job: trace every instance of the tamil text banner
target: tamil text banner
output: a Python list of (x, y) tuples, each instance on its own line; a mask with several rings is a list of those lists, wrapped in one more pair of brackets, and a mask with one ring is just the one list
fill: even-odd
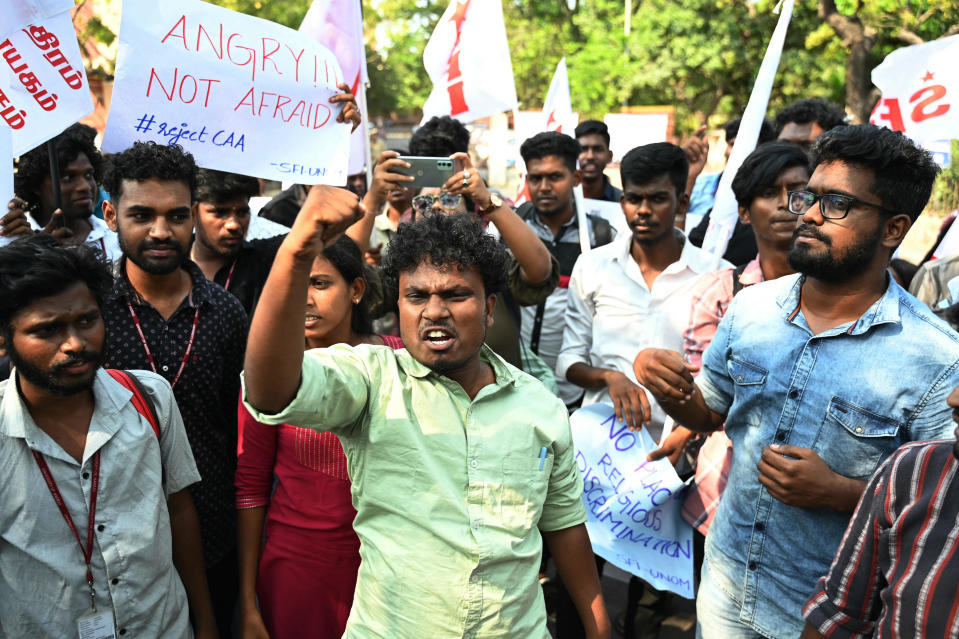
[(20, 155), (53, 137), (94, 109), (74, 27), (68, 10), (7, 33), (0, 42), (1, 63), (7, 73), (7, 84), (0, 92), (0, 117), (12, 130), (12, 146), (14, 155)]
[(871, 114), (870, 123), (903, 132), (921, 144), (928, 145), (942, 139), (950, 139), (959, 136), (959, 108), (954, 104), (959, 96), (959, 67), (956, 63), (959, 58), (959, 34), (927, 43), (898, 49), (889, 54), (872, 72), (872, 82), (882, 91), (882, 96)]
[(584, 483), (583, 501), (587, 512), (587, 528), (594, 552), (620, 568), (640, 577), (658, 589), (669, 590), (687, 598), (693, 599), (692, 528), (680, 517), (684, 485), (667, 459), (649, 463), (645, 456), (657, 447), (646, 431), (630, 431), (623, 422), (617, 421), (612, 405), (599, 403), (578, 410), (570, 417), (577, 465)]
[(309, 184), (345, 185), (350, 145), (350, 124), (335, 122), (341, 107), (328, 99), (340, 91), (334, 86), (344, 80), (334, 54), (308, 36), (283, 26), (195, 0), (124, 0), (113, 98), (103, 145), (106, 152), (120, 152), (136, 141), (150, 140), (164, 144), (180, 144), (194, 156), (199, 166), (278, 180)]

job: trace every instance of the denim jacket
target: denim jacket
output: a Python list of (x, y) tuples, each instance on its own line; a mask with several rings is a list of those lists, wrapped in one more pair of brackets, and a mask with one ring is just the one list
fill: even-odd
[(950, 437), (954, 426), (945, 398), (959, 383), (959, 336), (890, 278), (887, 290), (859, 319), (813, 336), (800, 308), (801, 275), (793, 275), (747, 288), (735, 297), (703, 359), (703, 369), (696, 381), (710, 409), (727, 416), (725, 430), (733, 442), (734, 455), (726, 489), (708, 538), (706, 557), (716, 583), (741, 605), (740, 621), (768, 637), (798, 637), (803, 628), (801, 609), (814, 589), (818, 577), (826, 574), (851, 515), (828, 509), (807, 509), (789, 506), (775, 499), (759, 484), (757, 466), (764, 446), (776, 443), (812, 448), (837, 474), (865, 481), (886, 457), (906, 442)]

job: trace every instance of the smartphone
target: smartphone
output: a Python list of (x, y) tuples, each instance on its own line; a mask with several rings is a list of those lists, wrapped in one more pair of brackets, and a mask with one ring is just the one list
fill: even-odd
[(393, 172), (414, 177), (414, 181), (404, 185), (408, 188), (418, 189), (428, 187), (441, 187), (455, 174), (454, 161), (446, 157), (433, 157), (401, 156), (397, 158), (411, 164), (410, 168), (396, 168)]

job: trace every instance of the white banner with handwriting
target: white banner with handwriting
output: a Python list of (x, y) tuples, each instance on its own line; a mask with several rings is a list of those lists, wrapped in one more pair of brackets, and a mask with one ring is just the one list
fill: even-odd
[(350, 124), (335, 122), (341, 107), (328, 102), (344, 78), (333, 53), (308, 36), (281, 25), (195, 0), (124, 0), (114, 93), (103, 145), (105, 151), (120, 152), (136, 141), (152, 140), (164, 144), (180, 144), (194, 156), (199, 166), (278, 180), (309, 184), (345, 185), (350, 148)]
[(583, 500), (587, 511), (587, 527), (594, 552), (620, 568), (641, 578), (659, 590), (668, 590), (690, 599), (694, 597), (692, 527), (681, 518), (684, 485), (667, 459), (647, 462), (646, 455), (657, 447), (646, 430), (630, 431), (625, 424), (616, 420), (613, 406), (599, 402), (578, 410), (570, 417), (577, 465), (584, 482)]

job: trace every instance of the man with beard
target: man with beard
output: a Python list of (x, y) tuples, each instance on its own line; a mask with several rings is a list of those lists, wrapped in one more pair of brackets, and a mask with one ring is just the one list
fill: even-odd
[[(523, 307), (521, 311), (521, 337), (525, 345), (553, 369), (562, 344), (569, 280), (575, 263), (581, 252), (579, 221), (576, 212), (573, 189), (580, 181), (580, 173), (576, 166), (580, 151), (580, 144), (569, 136), (556, 132), (544, 132), (527, 139), (522, 145), (520, 151), (527, 168), (527, 182), (532, 200), (520, 206), (516, 212), (534, 231), (560, 265), (560, 284), (547, 299), (535, 306)], [(589, 215), (587, 219), (589, 224), (588, 234), (592, 248), (610, 243), (614, 233), (609, 223), (600, 217)], [(560, 397), (568, 406), (577, 404), (582, 396), (582, 390), (561, 376), (556, 377)]]
[[(872, 637), (879, 639), (898, 637), (953, 637), (959, 628), (959, 608), (956, 604), (959, 579), (956, 526), (959, 516), (959, 432), (957, 427), (953, 439), (927, 443), (914, 443), (903, 446), (885, 462), (869, 481), (827, 575), (818, 580), (815, 593), (803, 611), (807, 624), (801, 639), (822, 639), (826, 637)], [(949, 395), (948, 404), (953, 410), (953, 422), (959, 422), (959, 387)]]
[(107, 335), (105, 351), (107, 365), (117, 368), (154, 370), (171, 384), (202, 479), (190, 489), (199, 515), (208, 578), (218, 625), (225, 634), (229, 632), (237, 591), (236, 537), (233, 480), (236, 456), (236, 414), (239, 381), (247, 330), (247, 317), (239, 301), (213, 282), (188, 258), (195, 216), (196, 163), (180, 146), (138, 142), (112, 158), (103, 182), (111, 198), (104, 206), (105, 220), (117, 233), (124, 256), (116, 263), (116, 279), (112, 295), (103, 303)]
[(13, 377), (0, 385), (0, 637), (76, 637), (77, 624), (101, 622), (101, 636), (130, 633), (146, 637), (191, 638), (190, 616), (198, 638), (217, 636), (205, 578), (197, 516), (187, 487), (200, 479), (169, 384), (157, 375), (138, 370), (139, 398), (151, 404), (157, 430), (135, 406), (130, 391), (99, 366), (105, 331), (100, 308), (113, 283), (108, 268), (90, 247), (62, 246), (48, 236), (34, 236), (0, 249), (0, 353), (8, 354), (14, 362)]
[(688, 428), (704, 433), (724, 427), (734, 446), (729, 481), (706, 541), (706, 556), (697, 603), (697, 616), (702, 638), (798, 636), (803, 630), (802, 609), (819, 576), (825, 574), (867, 480), (885, 458), (905, 442), (946, 437), (949, 432), (948, 392), (959, 384), (959, 336), (888, 276), (888, 261), (926, 204), (938, 169), (930, 155), (899, 133), (869, 125), (839, 127), (820, 136), (812, 150), (813, 173), (806, 188), (789, 192), (789, 209), (800, 217), (787, 260), (798, 273), (746, 288), (733, 299), (704, 357), (696, 382), (679, 352), (647, 368), (646, 385), (669, 415)]
[(100, 249), (107, 260), (112, 261), (121, 257), (115, 233), (100, 219), (93, 215), (98, 196), (103, 161), (94, 143), (96, 131), (88, 126), (77, 123), (72, 125), (53, 139), (59, 165), (61, 205), (58, 213), (54, 188), (51, 177), (47, 142), (20, 156), (14, 180), (16, 198), (9, 203), (10, 212), (4, 218), (4, 227), (25, 223), (36, 230), (43, 229), (70, 243), (85, 243)]
[(400, 332), (406, 348), (401, 350), (365, 345), (303, 351), (302, 318), (312, 259), (363, 213), (355, 195), (339, 188), (314, 187), (279, 253), (252, 321), (245, 370), (244, 400), (254, 418), (267, 424), (288, 424), (333, 432), (340, 438), (349, 461), (356, 517), (353, 525), (361, 540), (361, 564), (345, 638), (502, 637), (549, 639), (543, 597), (537, 578), (543, 540), (550, 548), (561, 575), (574, 585), (571, 592), (590, 638), (609, 638), (609, 625), (585, 527), (582, 488), (565, 407), (538, 382), (507, 363), (483, 343), (493, 321), (496, 293), (506, 285), (506, 250), (471, 214), (430, 215), (400, 226), (384, 265), (391, 287), (399, 291)]

